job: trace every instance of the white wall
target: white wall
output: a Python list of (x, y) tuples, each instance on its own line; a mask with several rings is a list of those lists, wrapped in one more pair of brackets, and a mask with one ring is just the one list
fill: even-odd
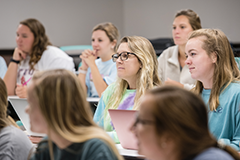
[(42, 22), (46, 29), (47, 34), (54, 45), (61, 46), (68, 45), (91, 44), (91, 30), (97, 23), (109, 21), (115, 24), (120, 31), (122, 36), (127, 35), (141, 35), (147, 38), (172, 37), (171, 36), (172, 21), (176, 12), (182, 9), (190, 8), (198, 13), (202, 21), (202, 26), (205, 27), (218, 28), (224, 31), (232, 42), (240, 42), (240, 0), (19, 0), (15, 1), (9, 0), (1, 0), (0, 5), (0, 20), (1, 24), (0, 31), (0, 49), (14, 48), (16, 45), (15, 41), (16, 29), (20, 21), (29, 18), (37, 18)]
[(217, 28), (222, 30), (228, 37), (230, 41), (235, 42), (240, 42), (240, 0), (124, 0), (124, 33), (128, 35), (141, 35), (147, 38), (172, 37), (171, 35), (172, 23), (176, 12), (182, 9), (191, 9), (195, 11), (200, 17), (202, 24), (202, 28)]
[(81, 44), (90, 45), (91, 43), (91, 31), (94, 26), (99, 23), (109, 21), (115, 24), (120, 31), (123, 32), (123, 4), (121, 0), (18, 0), (14, 1), (10, 0), (1, 0), (0, 5), (0, 20), (1, 24), (0, 31), (0, 49), (13, 48), (16, 46), (15, 40), (16, 30), (18, 25), (21, 20), (28, 18), (35, 18), (42, 22), (45, 27), (48, 36), (53, 44), (58, 46), (69, 45), (77, 45)]

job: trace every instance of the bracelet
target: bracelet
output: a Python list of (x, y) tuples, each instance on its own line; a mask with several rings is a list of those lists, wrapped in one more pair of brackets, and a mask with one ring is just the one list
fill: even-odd
[(11, 56), (10, 62), (15, 62), (13, 63), (19, 64), (20, 62), (20, 60), (14, 60)]
[(86, 74), (87, 72), (87, 71), (80, 68), (78, 69), (78, 73)]

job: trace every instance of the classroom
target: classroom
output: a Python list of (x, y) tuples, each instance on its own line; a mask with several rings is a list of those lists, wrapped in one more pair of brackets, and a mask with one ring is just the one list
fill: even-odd
[[(198, 160), (204, 158), (221, 160), (240, 159), (240, 41), (239, 0), (182, 1), (172, 0), (111, 0), (29, 1), (25, 0), (14, 2), (4, 0), (1, 4), (0, 18), (2, 22), (0, 33), (2, 40), (0, 44), (0, 72), (5, 71), (0, 80), (0, 159), (6, 157), (17, 159), (121, 159), (127, 160), (142, 159), (189, 159)], [(16, 150), (23, 149), (19, 155), (14, 151), (9, 151), (4, 145), (13, 131), (17, 133), (16, 139), (22, 139), (21, 145)], [(8, 147), (13, 146), (12, 142), (8, 141)]]

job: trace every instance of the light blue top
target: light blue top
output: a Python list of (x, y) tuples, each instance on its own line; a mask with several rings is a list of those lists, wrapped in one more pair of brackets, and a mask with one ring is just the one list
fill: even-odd
[(240, 57), (234, 57), (236, 62), (239, 69), (240, 71)]
[[(102, 77), (105, 82), (109, 85), (115, 81), (116, 81), (117, 76), (117, 72), (116, 63), (113, 62), (111, 58), (110, 60), (104, 62), (99, 58), (100, 59), (96, 59), (95, 62)], [(87, 91), (88, 97), (99, 97), (93, 82), (91, 73), (91, 69), (89, 67), (86, 76), (86, 80), (85, 78), (86, 85), (88, 90)]]
[(240, 137), (240, 114), (239, 110), (240, 104), (240, 84), (238, 83), (232, 83), (220, 94), (219, 99), (219, 105), (216, 110), (217, 111), (210, 111), (209, 108), (208, 101), (210, 96), (211, 90), (207, 90), (203, 89), (202, 93), (202, 97), (205, 103), (208, 107), (209, 113), (208, 111), (209, 123), (209, 128), (211, 132), (215, 137), (216, 138), (222, 142), (227, 145), (229, 145), (237, 150), (239, 150)]
[(210, 147), (212, 148), (209, 148), (205, 150), (194, 158), (193, 160), (234, 160), (232, 156), (225, 151), (218, 148)]
[[(98, 101), (98, 105), (94, 115), (94, 119), (93, 120), (109, 134), (111, 138), (116, 142), (114, 143), (119, 143), (119, 141), (114, 128), (113, 126), (108, 112), (107, 112), (106, 116), (104, 113), (106, 106), (109, 101), (111, 97), (111, 96), (116, 88), (116, 87), (115, 83), (112, 84), (108, 86), (108, 87), (103, 93), (99, 102)], [(133, 106), (134, 106), (134, 102), (136, 91), (137, 90), (128, 90), (128, 89), (124, 92), (119, 105), (117, 108), (117, 109), (126, 110), (132, 110)]]
[(0, 56), (0, 77), (3, 79), (7, 70), (7, 66), (5, 61), (4, 58)]

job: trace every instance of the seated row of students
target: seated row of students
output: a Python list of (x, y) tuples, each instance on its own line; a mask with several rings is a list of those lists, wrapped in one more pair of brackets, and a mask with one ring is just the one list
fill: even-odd
[[(240, 104), (238, 98), (239, 90), (238, 92), (239, 71), (235, 62), (229, 42), (226, 37), (220, 30), (201, 30), (193, 31), (187, 44), (185, 51), (189, 57), (185, 62), (190, 70), (192, 78), (198, 80), (195, 90), (198, 94), (201, 94), (209, 108), (209, 119), (210, 129), (216, 138), (225, 144), (228, 144), (239, 150), (239, 115), (238, 109)], [(119, 78), (116, 82), (112, 84), (104, 91), (93, 119), (109, 132), (113, 131), (107, 110), (109, 108), (132, 109), (138, 109), (140, 103), (139, 99), (146, 91), (161, 83), (158, 77), (158, 62), (153, 48), (150, 42), (146, 38), (134, 36), (132, 37), (124, 37), (121, 42), (118, 48), (117, 54), (114, 54), (112, 58), (117, 63), (117, 74)], [(12, 61), (4, 78), (8, 91), (13, 94), (16, 82), (12, 81), (17, 78), (17, 70), (19, 61), (23, 60), (29, 68), (23, 71), (23, 69), (18, 69), (18, 79), (22, 75), (28, 75), (30, 78), (34, 71), (33, 66), (44, 66), (40, 63), (43, 57), (35, 55), (32, 47), (36, 38), (26, 23), (19, 25), (17, 35), (20, 38), (29, 38), (31, 41), (25, 41), (17, 38), (18, 46), (15, 50)], [(86, 67), (94, 66), (93, 60), (95, 61), (96, 57), (95, 53), (85, 53), (82, 56)], [(16, 93), (21, 96), (26, 96), (26, 85), (30, 79), (21, 78), (22, 84), (17, 86)], [(69, 57), (61, 56), (58, 58), (54, 57), (52, 61), (59, 60), (58, 63), (62, 61), (69, 60), (71, 65), (72, 61)], [(69, 68), (62, 64), (59, 68)], [(110, 39), (107, 44), (113, 44)], [(81, 68), (83, 72), (87, 68)], [(114, 131), (112, 135), (116, 138)], [(53, 64), (49, 62), (49, 67)], [(28, 56), (29, 61), (25, 60)], [(18, 48), (24, 48), (23, 51)], [(57, 68), (55, 65), (51, 67)], [(36, 70), (41, 70), (40, 67)], [(16, 74), (14, 78), (14, 72)]]
[[(116, 159), (120, 160), (124, 158), (119, 153), (114, 143), (104, 130), (97, 126), (92, 119), (92, 114), (81, 84), (77, 77), (72, 72), (63, 69), (51, 70), (35, 73), (33, 77), (32, 82), (28, 88), (28, 99), (29, 105), (26, 111), (29, 115), (31, 123), (31, 131), (48, 134), (38, 145), (37, 149), (34, 153), (30, 152), (32, 145), (28, 138), (21, 130), (9, 125), (6, 114), (7, 102), (7, 94), (4, 82), (0, 78), (0, 83), (1, 89), (5, 89), (2, 93), (0, 99), (6, 104), (0, 103), (1, 110), (0, 119), (1, 124), (5, 124), (0, 129), (0, 135), (1, 139), (0, 144), (0, 155), (1, 159), (28, 159), (29, 156), (31, 160), (64, 159)], [(238, 152), (229, 146), (217, 142), (209, 132), (207, 109), (204, 103), (199, 96), (191, 92), (177, 87), (165, 86), (155, 88), (146, 92), (139, 103), (139, 113), (131, 129), (135, 134), (138, 141), (138, 152), (143, 155), (152, 160), (162, 159), (167, 160), (191, 159), (196, 160), (204, 159), (209, 160), (240, 160)]]
[[(240, 104), (240, 83), (240, 72), (235, 62), (231, 47), (227, 38), (221, 30), (207, 29), (202, 29), (193, 31), (187, 43), (185, 52), (186, 52), (188, 58), (185, 62), (188, 67), (191, 74), (192, 78), (197, 80), (196, 87), (192, 90), (201, 95), (209, 109), (209, 125), (211, 133), (220, 141), (225, 144), (229, 145), (238, 150), (239, 150), (240, 134), (240, 114), (239, 110)], [(150, 49), (147, 42), (143, 42), (141, 38), (129, 37), (124, 37), (120, 44), (116, 55), (113, 55), (113, 59), (117, 64), (117, 69), (119, 80), (112, 84), (104, 91), (94, 116), (94, 120), (108, 132), (113, 131), (113, 128), (108, 113), (108, 109), (138, 109), (139, 105), (139, 99), (145, 92), (148, 89), (160, 84), (156, 71), (157, 71), (154, 54), (148, 54)], [(142, 58), (142, 53), (144, 53), (144, 61)], [(122, 57), (124, 52), (127, 56)], [(133, 58), (138, 61), (134, 63)], [(141, 88), (142, 85), (146, 88)]]

